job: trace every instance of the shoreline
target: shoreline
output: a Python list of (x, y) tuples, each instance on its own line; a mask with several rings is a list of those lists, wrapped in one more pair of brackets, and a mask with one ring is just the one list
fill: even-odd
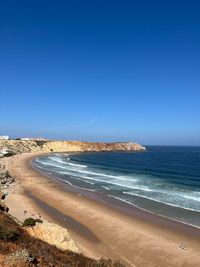
[[(191, 224), (176, 220), (172, 218), (162, 215), (154, 213), (145, 209), (139, 207), (133, 204), (116, 197), (102, 193), (103, 192), (94, 191), (90, 189), (83, 188), (73, 185), (67, 181), (66, 182), (53, 175), (49, 174), (46, 172), (34, 166), (32, 162), (34, 161), (37, 156), (35, 156), (29, 160), (30, 168), (39, 173), (43, 176), (47, 177), (55, 182), (58, 182), (61, 186), (65, 188), (64, 192), (71, 192), (76, 194), (80, 194), (86, 197), (92, 201), (94, 201), (98, 203), (114, 209), (120, 212), (122, 212), (130, 216), (138, 216), (143, 219), (148, 217), (149, 222), (166, 224), (174, 226), (177, 224), (179, 230), (186, 227), (187, 232), (190, 231), (195, 231), (196, 236), (196, 230), (199, 230), (199, 238), (200, 236), (200, 227)], [(45, 155), (49, 156), (49, 153), (45, 154)], [(40, 156), (45, 156), (43, 154)], [(163, 204), (166, 205), (168, 204)]]
[[(48, 177), (44, 176), (32, 169), (30, 163), (33, 158), (41, 154), (22, 154), (6, 160), (10, 163), (8, 169), (22, 187), (20, 194), (27, 202), (34, 211), (67, 228), (72, 238), (78, 246), (80, 251), (87, 255), (95, 258), (102, 257), (109, 257), (115, 260), (119, 260), (127, 266), (185, 266), (182, 264), (187, 264), (187, 266), (196, 266), (200, 259), (200, 232), (198, 228), (156, 215), (150, 213), (134, 207), (130, 209), (116, 200), (110, 201), (106, 198), (100, 203), (96, 200), (91, 198), (91, 194), (84, 196), (78, 192), (66, 192), (66, 185), (60, 182)], [(179, 249), (180, 244), (185, 244), (186, 250)], [(18, 194), (16, 191), (11, 198), (15, 199)], [(18, 166), (21, 170), (19, 174)]]
[[(104, 204), (107, 206), (111, 206), (111, 207), (116, 209), (116, 210), (124, 212), (130, 215), (130, 210), (132, 209), (150, 218), (152, 216), (154, 222), (157, 222), (159, 220), (164, 222), (168, 221), (168, 223), (183, 225), (190, 228), (195, 228), (199, 230), (200, 230), (200, 226), (199, 226), (189, 223), (182, 221), (177, 220), (173, 218), (160, 214), (158, 214), (154, 212), (138, 206), (132, 203), (108, 194), (90, 189), (88, 188), (84, 188), (71, 184), (71, 182), (60, 179), (58, 176), (51, 174), (53, 173), (48, 173), (48, 171), (43, 171), (43, 169), (40, 169), (37, 165), (35, 166), (33, 161), (38, 157), (36, 156), (31, 159), (29, 163), (31, 168), (38, 173), (39, 173), (43, 176), (49, 177), (51, 179), (56, 182), (58, 182), (63, 186), (65, 187), (67, 192), (81, 193), (82, 194), (87, 197), (92, 198), (90, 199), (99, 203)], [(180, 207), (167, 204), (168, 203), (159, 202), (166, 208), (173, 206), (173, 208), (178, 209), (180, 209)], [(193, 212), (193, 211), (197, 212), (198, 211), (190, 209), (184, 208), (182, 208), (186, 211)], [(46, 153), (39, 156), (43, 157), (52, 154), (50, 153)], [(72, 152), (77, 154), (84, 153), (88, 153), (86, 152)], [(102, 153), (100, 152), (93, 152), (96, 153)], [(70, 153), (66, 153), (69, 155), (70, 157)], [(149, 198), (149, 200), (153, 200), (151, 199)], [(109, 204), (113, 203), (113, 205)], [(128, 212), (126, 211), (129, 210)]]

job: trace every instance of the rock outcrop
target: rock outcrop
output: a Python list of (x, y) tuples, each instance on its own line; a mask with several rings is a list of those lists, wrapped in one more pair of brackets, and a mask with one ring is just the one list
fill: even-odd
[(13, 183), (14, 182), (14, 178), (11, 177), (9, 173), (5, 168), (5, 166), (0, 164), (0, 211), (7, 212), (9, 211), (8, 207), (5, 205), (4, 200), (6, 198), (6, 194), (5, 193), (9, 187), (9, 185)]
[[(63, 266), (70, 267), (98, 267), (102, 266), (107, 267), (125, 267), (118, 262), (113, 262), (109, 259), (107, 260), (102, 258), (99, 260), (92, 259), (87, 257), (80, 253), (74, 252), (70, 250), (64, 250), (57, 247), (41, 240), (32, 235), (32, 236), (27, 232), (25, 228), (18, 224), (12, 217), (7, 214), (0, 212), (0, 267), (29, 267), (33, 266), (44, 267), (50, 266), (59, 267)], [(59, 233), (56, 229), (55, 233), (62, 234), (65, 236), (65, 232), (59, 230)], [(59, 236), (54, 235), (55, 239), (59, 241)], [(52, 229), (52, 226), (48, 226), (48, 229)], [(66, 242), (62, 237), (60, 240)], [(68, 240), (68, 234), (67, 237)]]
[(0, 191), (0, 211), (7, 212), (10, 210), (8, 208), (3, 201), (5, 198), (5, 194), (4, 193)]
[(34, 257), (30, 256), (29, 251), (28, 253), (27, 249), (22, 249), (18, 250), (13, 253), (12, 253), (7, 256), (6, 257), (4, 261), (4, 266), (10, 267), (17, 266), (29, 266), (29, 263), (33, 263), (33, 265), (31, 265), (32, 266), (36, 266), (37, 261), (36, 260)]
[(75, 151), (79, 152), (86, 151), (133, 151), (146, 150), (143, 146), (136, 143), (130, 142), (125, 142), (105, 143), (91, 142), (69, 141), (50, 141), (30, 140), (0, 140), (0, 148), (5, 147), (14, 154), (24, 153), (37, 152), (71, 152)]
[(10, 176), (9, 172), (6, 170), (5, 166), (0, 164), (0, 190), (4, 191), (4, 190), (8, 189), (9, 185), (13, 183), (14, 182), (14, 178)]
[(26, 229), (30, 235), (36, 238), (46, 242), (52, 245), (54, 245), (58, 248), (64, 250), (69, 250), (74, 252), (78, 252), (78, 249), (74, 242), (69, 235), (67, 229), (61, 227), (53, 223), (47, 222), (49, 221), (43, 221), (43, 223), (38, 223), (34, 226), (30, 227), (26, 227)]
[(5, 198), (5, 194), (4, 193), (0, 191), (0, 211), (7, 212), (8, 212), (9, 209), (8, 208), (3, 201)]

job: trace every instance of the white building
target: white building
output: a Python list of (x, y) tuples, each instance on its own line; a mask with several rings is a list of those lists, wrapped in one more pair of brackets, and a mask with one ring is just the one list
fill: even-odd
[(4, 136), (0, 136), (0, 140), (9, 140), (9, 136), (5, 135)]
[(42, 137), (24, 137), (22, 138), (18, 138), (18, 140), (29, 141), (48, 141), (50, 140)]

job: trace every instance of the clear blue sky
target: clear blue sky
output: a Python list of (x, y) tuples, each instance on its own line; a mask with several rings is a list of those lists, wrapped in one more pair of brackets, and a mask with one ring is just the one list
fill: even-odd
[(0, 3), (0, 134), (7, 134), (12, 137), (25, 136), (41, 136), (53, 138), (77, 139), (92, 141), (126, 141), (131, 140), (146, 144), (157, 144), (200, 145), (200, 1), (141, 1), (113, 1), (105, 0), (82, 1), (7, 0)]

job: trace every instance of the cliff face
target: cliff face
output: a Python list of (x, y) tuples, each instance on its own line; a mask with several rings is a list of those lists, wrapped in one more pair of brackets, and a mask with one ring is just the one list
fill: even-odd
[(26, 229), (30, 235), (36, 238), (55, 246), (60, 249), (65, 250), (69, 250), (74, 252), (78, 252), (78, 248), (75, 244), (73, 240), (71, 238), (67, 230), (67, 229), (53, 223), (43, 220), (43, 222), (41, 223), (37, 223), (36, 226), (28, 227)]
[(106, 143), (89, 142), (71, 141), (53, 141), (21, 140), (0, 140), (0, 150), (4, 148), (6, 148), (16, 154), (20, 153), (41, 152), (71, 152), (75, 151), (79, 152), (84, 151), (135, 151), (144, 150), (146, 149), (142, 146), (136, 143), (128, 142)]
[[(10, 216), (0, 211), (0, 267), (15, 267), (52, 266), (59, 267), (63, 266), (78, 267), (116, 267), (125, 267), (118, 262), (113, 262), (110, 260), (106, 260), (102, 258), (99, 260), (92, 259), (87, 257), (82, 254), (75, 252), (78, 249), (74, 243), (69, 241), (68, 233), (60, 227), (53, 224), (49, 224), (45, 222), (39, 226), (36, 226), (35, 230), (28, 229), (16, 223), (16, 221)], [(45, 231), (41, 234), (41, 229)], [(47, 235), (50, 230), (50, 236)], [(61, 249), (57, 247), (58, 243)], [(48, 243), (54, 242), (53, 245)], [(54, 233), (51, 233), (53, 229)]]

